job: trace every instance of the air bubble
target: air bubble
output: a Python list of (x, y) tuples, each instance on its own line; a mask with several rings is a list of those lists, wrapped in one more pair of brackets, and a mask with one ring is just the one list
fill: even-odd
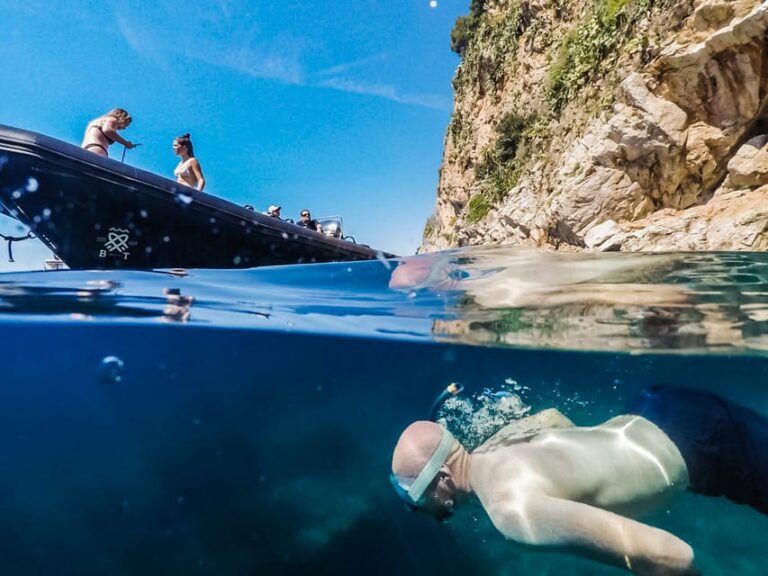
[(99, 378), (102, 383), (109, 384), (116, 384), (122, 380), (122, 372), (124, 368), (124, 362), (119, 358), (115, 356), (106, 356), (101, 362), (99, 369)]

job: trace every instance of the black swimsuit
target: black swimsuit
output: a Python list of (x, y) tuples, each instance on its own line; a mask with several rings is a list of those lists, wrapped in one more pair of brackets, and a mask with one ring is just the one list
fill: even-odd
[(108, 152), (106, 148), (102, 145), (97, 143), (90, 143), (85, 146), (84, 147), (85, 150), (96, 147), (97, 148), (101, 148), (105, 153), (108, 157)]
[(768, 514), (768, 420), (761, 414), (705, 391), (667, 386), (655, 386), (640, 393), (630, 406), (628, 413), (640, 415), (651, 421), (664, 431), (678, 447), (688, 468), (692, 491), (713, 496), (723, 495), (735, 502), (749, 505), (764, 514)]
[(90, 127), (97, 129), (104, 137), (108, 142), (110, 145), (114, 143), (116, 141), (115, 140), (107, 135), (103, 130), (102, 126), (97, 125), (93, 125)]

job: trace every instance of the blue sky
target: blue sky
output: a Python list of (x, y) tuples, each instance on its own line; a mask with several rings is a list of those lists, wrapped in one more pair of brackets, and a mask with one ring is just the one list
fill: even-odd
[[(342, 214), (347, 233), (372, 246), (401, 254), (412, 254), (418, 246), (426, 219), (433, 210), (444, 137), (452, 107), (451, 79), (460, 60), (450, 49), (450, 32), (457, 17), (467, 13), (469, 0), (399, 0), (280, 1), (208, 0), (182, 2), (167, 0), (76, 0), (58, 3), (47, 0), (0, 0), (2, 71), (0, 75), (0, 123), (39, 132), (78, 144), (87, 121), (115, 107), (127, 108), (135, 122), (123, 135), (144, 145), (127, 153), (126, 162), (170, 177), (177, 161), (170, 148), (174, 136), (189, 131), (207, 180), (206, 192), (263, 210), (271, 203), (283, 205), (283, 216), (296, 218), (301, 208), (309, 207), (315, 216)], [(8, 264), (4, 249), (0, 251), (0, 271), (37, 267), (50, 252), (29, 242), (13, 245), (17, 264)], [(18, 226), (3, 217), (0, 232), (19, 233)], [(113, 145), (112, 155), (119, 157), (121, 149)]]

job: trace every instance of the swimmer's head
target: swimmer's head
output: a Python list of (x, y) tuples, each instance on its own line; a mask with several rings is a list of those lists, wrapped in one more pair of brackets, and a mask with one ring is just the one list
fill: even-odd
[(456, 487), (453, 481), (451, 472), (446, 463), (457, 442), (447, 430), (434, 422), (418, 421), (412, 424), (402, 433), (393, 453), (391, 481), (396, 492), (412, 510), (420, 509), (430, 513), (440, 520), (445, 520), (453, 514), (454, 494)]

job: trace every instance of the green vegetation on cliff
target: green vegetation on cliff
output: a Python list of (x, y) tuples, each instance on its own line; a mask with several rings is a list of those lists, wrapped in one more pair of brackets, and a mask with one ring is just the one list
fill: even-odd
[[(549, 182), (529, 182), (533, 170), (539, 175), (548, 158), (560, 150), (551, 144), (566, 130), (583, 128), (585, 120), (612, 102), (616, 86), (627, 73), (641, 68), (656, 56), (665, 38), (692, 12), (693, 0), (513, 0), (472, 0), (469, 14), (458, 19), (451, 35), (451, 48), (461, 56), (461, 62), (453, 81), (456, 105), (447, 134), (445, 164), (452, 167), (450, 185), (460, 191), (459, 199), (445, 210), (464, 227), (482, 221), (494, 207), (504, 206), (514, 202), (510, 195), (520, 181), (525, 181), (526, 195), (539, 186), (549, 186)], [(436, 219), (427, 226), (426, 235), (444, 237), (453, 226)], [(495, 125), (494, 135), (488, 133), (488, 122)], [(440, 194), (450, 196), (442, 183)]]
[(486, 0), (472, 0), (470, 7), (470, 15), (459, 17), (456, 21), (455, 25), (451, 33), (451, 50), (461, 55), (471, 41), (473, 36), (479, 25)]
[(540, 126), (540, 118), (534, 115), (524, 116), (511, 112), (504, 115), (496, 126), (497, 139), (494, 146), (485, 151), (483, 158), (475, 170), (476, 179), (480, 184), (479, 191), (471, 197), (467, 207), (467, 217), (470, 222), (477, 222), (483, 218), (495, 204), (499, 203), (517, 183), (521, 175)]
[[(647, 17), (656, 5), (667, 4), (675, 0), (596, 0), (593, 12), (584, 19), (564, 37), (558, 48), (554, 51), (548, 73), (547, 98), (554, 112), (558, 112), (575, 97), (578, 91), (600, 74), (602, 68), (607, 68), (616, 62), (619, 48), (632, 37), (632, 31), (641, 20)], [(647, 42), (647, 38), (642, 38), (641, 42)]]
[(487, 10), (486, 1), (473, 0), (469, 16), (458, 18), (451, 34), (451, 48), (462, 56), (462, 61), (453, 82), (455, 94), (459, 97), (470, 86), (476, 88), (480, 96), (487, 93), (494, 94), (503, 86), (512, 70), (518, 52), (518, 42), (531, 21), (530, 5), (524, 0), (509, 0), (504, 10), (491, 13)]

